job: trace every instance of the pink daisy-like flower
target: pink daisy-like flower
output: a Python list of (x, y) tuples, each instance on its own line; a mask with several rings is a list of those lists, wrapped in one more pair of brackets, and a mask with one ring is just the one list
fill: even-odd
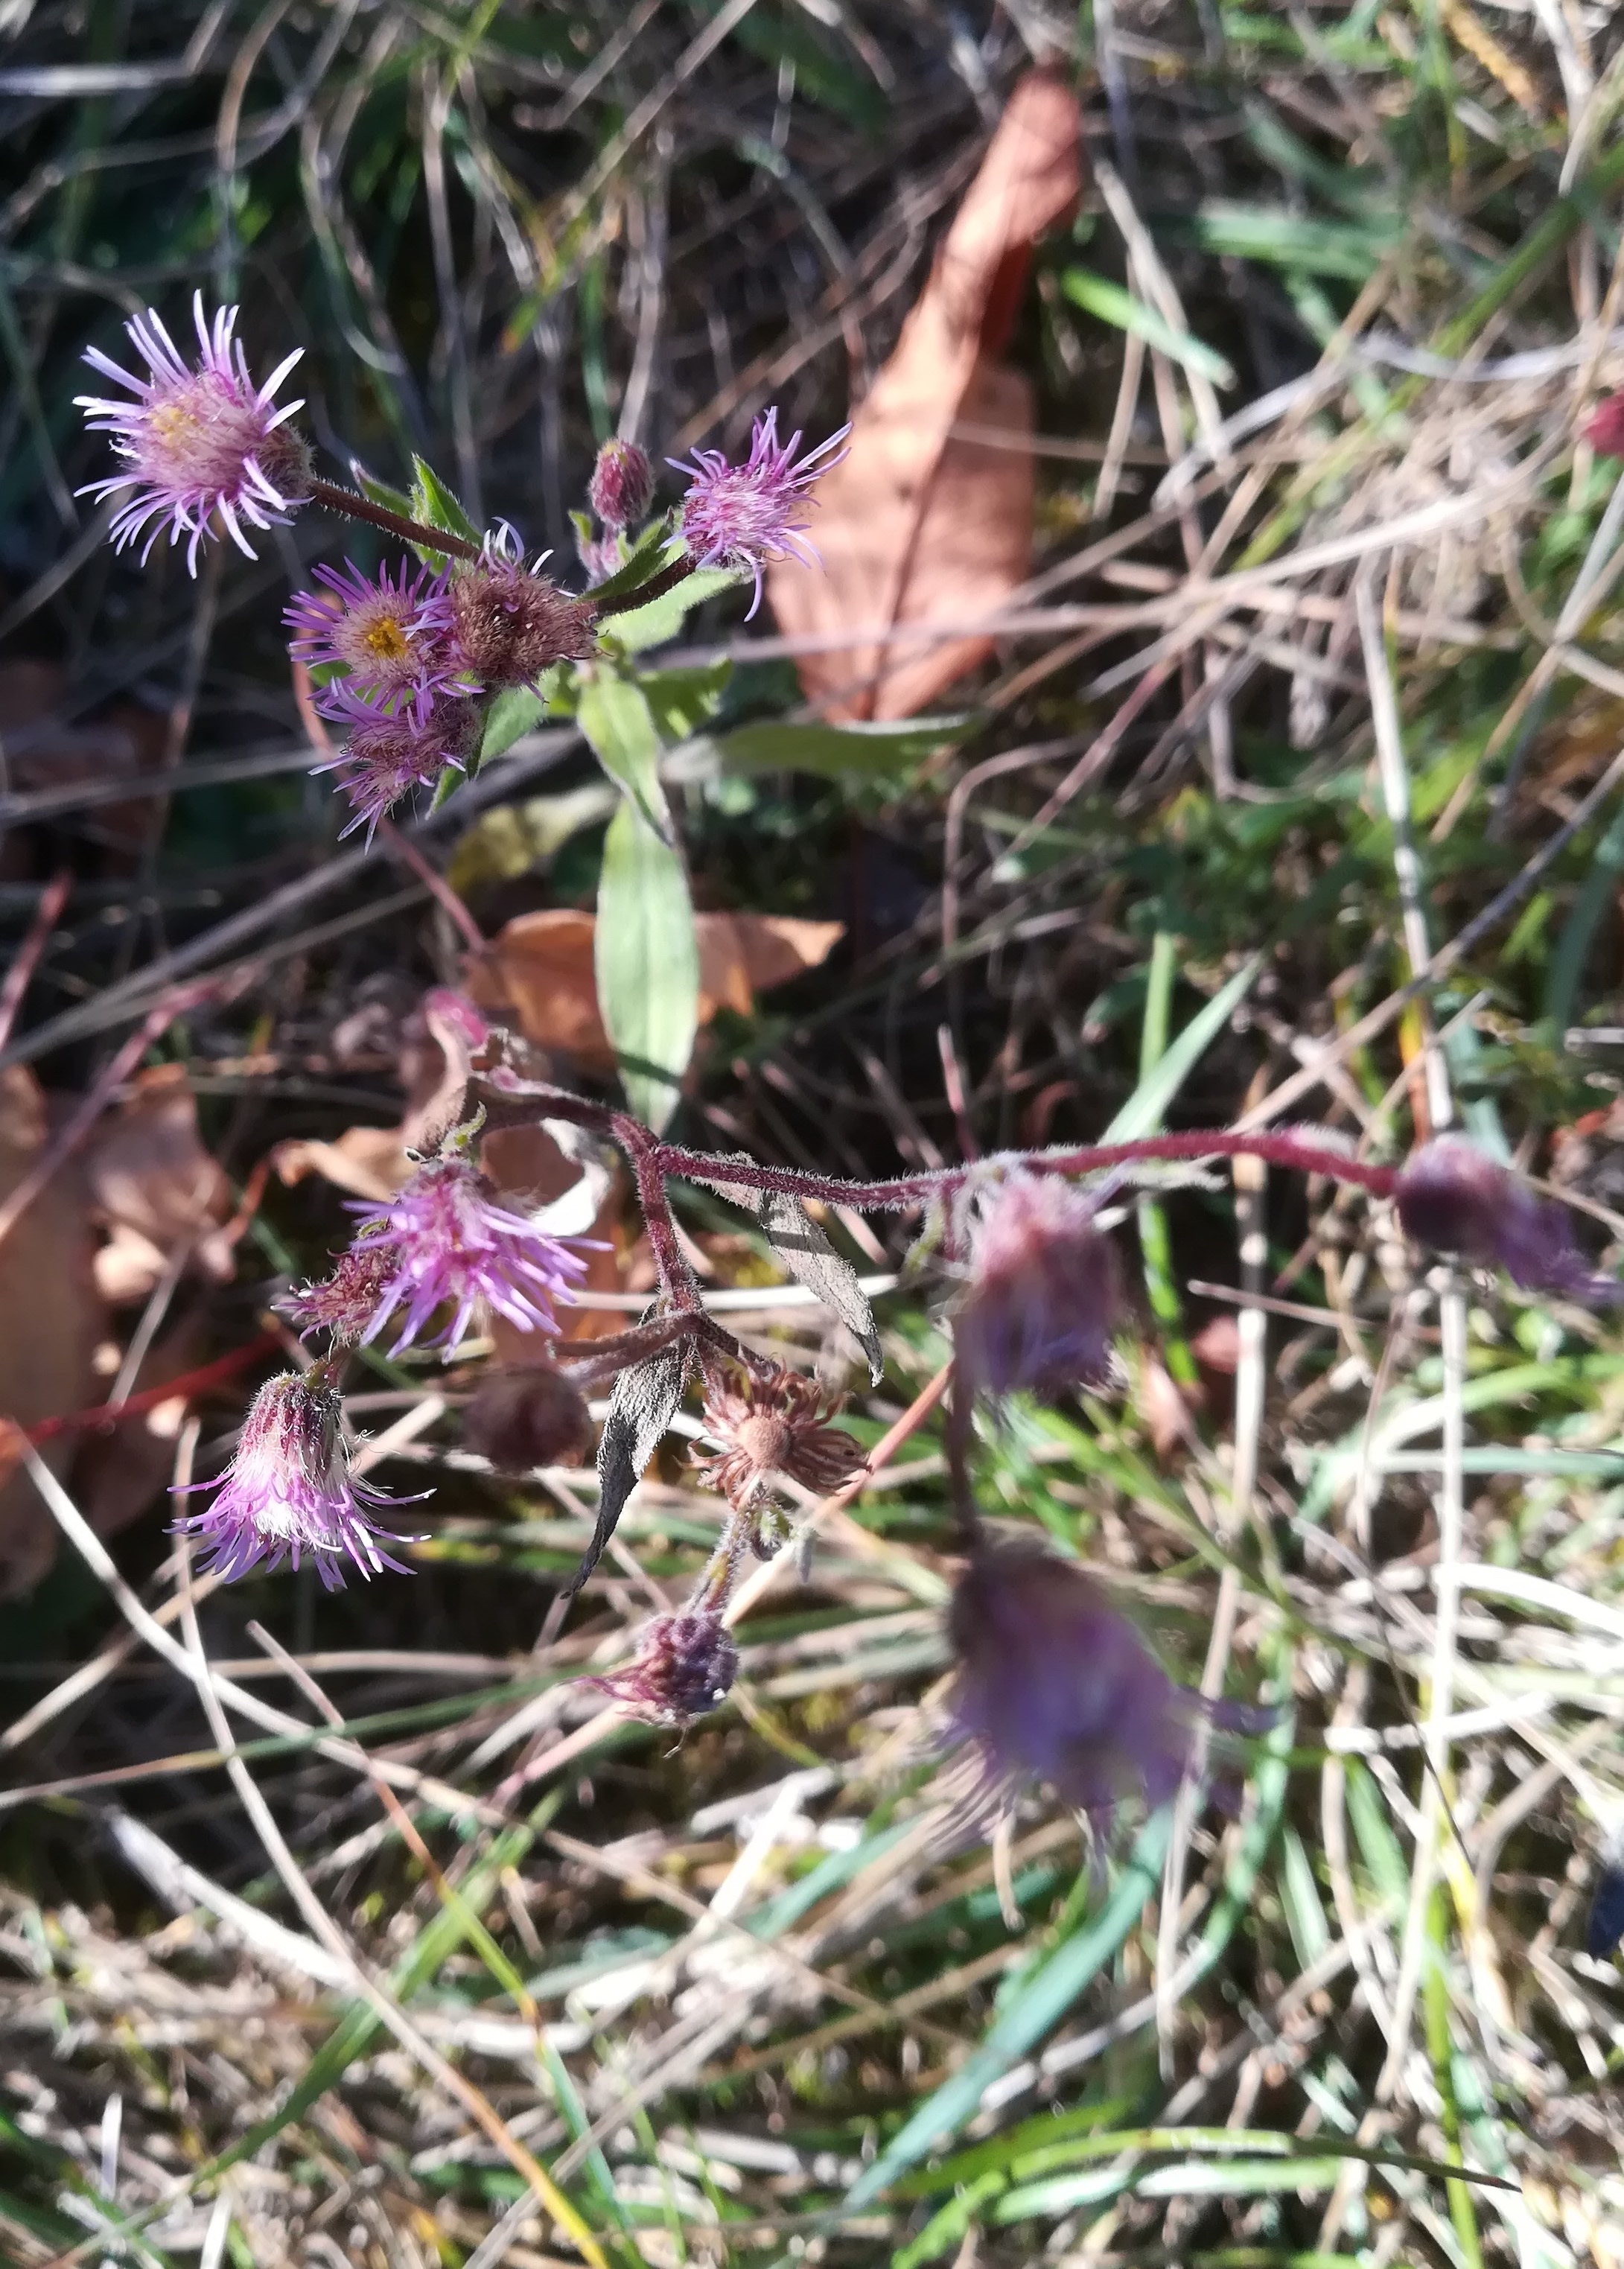
[(447, 1157), (428, 1161), (385, 1209), (366, 1218), (352, 1249), (358, 1256), (380, 1247), (391, 1256), (373, 1319), (361, 1337), (370, 1341), (399, 1313), (395, 1352), (415, 1341), (439, 1310), (450, 1308), (451, 1317), (439, 1334), (424, 1342), (451, 1351), (460, 1343), (481, 1303), (521, 1329), (557, 1334), (552, 1302), (569, 1299), (587, 1268), (572, 1245), (538, 1229), (528, 1218), (498, 1203), (491, 1182), (462, 1157)]
[(238, 308), (219, 309), (209, 324), (200, 292), (194, 296), (194, 314), (202, 358), (197, 369), (188, 365), (153, 309), (127, 323), (129, 336), (148, 365), (148, 376), (133, 375), (94, 347), (84, 358), (97, 372), (131, 389), (134, 401), (77, 396), (92, 429), (107, 432), (129, 469), (86, 485), (78, 493), (101, 497), (133, 491), (119, 508), (110, 530), (119, 549), (134, 541), (151, 521), (157, 521), (141, 554), (144, 564), (167, 519), (171, 543), (188, 536), (188, 571), (196, 575), (197, 551), (214, 517), (248, 558), (255, 558), (242, 523), (262, 530), (286, 520), (308, 492), (309, 461), (303, 441), (285, 426), (303, 402), (273, 407), (274, 395), (303, 351), (295, 349), (261, 388), (255, 388), (241, 346), (233, 338)]
[(761, 603), (763, 565), (788, 557), (812, 566), (822, 565), (816, 549), (800, 532), (807, 525), (808, 490), (845, 456), (846, 425), (796, 463), (802, 435), (798, 430), (786, 444), (778, 440), (776, 407), (755, 421), (749, 459), (742, 466), (732, 466), (720, 450), (696, 450), (691, 462), (667, 460), (690, 482), (682, 509), (681, 534), (698, 566), (721, 565), (753, 575), (754, 596), (746, 619), (752, 618)]
[(367, 1509), (416, 1500), (395, 1500), (351, 1474), (340, 1425), (340, 1397), (331, 1385), (289, 1372), (262, 1386), (247, 1414), (235, 1455), (222, 1476), (190, 1489), (218, 1490), (211, 1505), (174, 1524), (177, 1531), (198, 1538), (207, 1551), (199, 1570), (233, 1582), (262, 1563), (274, 1569), (288, 1557), (296, 1570), (309, 1557), (328, 1590), (343, 1589), (345, 1558), (367, 1579), (387, 1568), (401, 1573), (413, 1572), (382, 1548), (382, 1543), (417, 1541), (379, 1528)]
[(343, 835), (365, 824), (369, 839), (380, 819), (415, 788), (434, 787), (447, 769), (465, 770), (479, 729), (480, 715), (474, 704), (445, 693), (422, 692), (393, 709), (364, 699), (341, 681), (328, 689), (324, 713), (351, 728), (344, 749), (312, 767), (315, 772), (333, 772), (356, 812)]
[[(348, 674), (340, 683), (357, 695), (379, 698), (391, 705), (454, 686), (457, 667), (446, 645), (453, 624), (446, 575), (402, 561), (395, 581), (386, 563), (374, 581), (347, 559), (340, 570), (320, 565), (313, 572), (325, 590), (298, 593), (284, 613), (291, 655), (308, 668), (340, 665)], [(337, 686), (329, 684), (315, 693), (317, 709), (330, 711)]]

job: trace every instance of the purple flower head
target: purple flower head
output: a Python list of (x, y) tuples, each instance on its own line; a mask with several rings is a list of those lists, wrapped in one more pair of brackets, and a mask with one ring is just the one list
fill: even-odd
[(371, 1341), (397, 1313), (400, 1324), (395, 1353), (417, 1341), (437, 1312), (448, 1308), (452, 1313), (440, 1332), (424, 1344), (442, 1346), (448, 1353), (461, 1342), (481, 1302), (522, 1330), (557, 1334), (552, 1302), (569, 1299), (587, 1268), (572, 1245), (535, 1227), (528, 1218), (498, 1203), (491, 1183), (466, 1159), (451, 1154), (426, 1162), (386, 1208), (365, 1221), (352, 1249), (358, 1257), (375, 1249), (388, 1252), (388, 1264), (375, 1311), (361, 1338)]
[[(325, 590), (298, 593), (284, 614), (292, 656), (308, 667), (339, 665), (348, 673), (341, 683), (354, 693), (397, 705), (451, 685), (456, 671), (446, 648), (453, 616), (446, 593), (447, 577), (420, 566), (414, 576), (403, 560), (393, 582), (387, 563), (373, 581), (347, 559), (340, 570), (320, 565), (313, 571)], [(331, 712), (336, 686), (318, 689), (315, 706)]]
[(369, 839), (380, 817), (416, 788), (433, 787), (447, 769), (464, 770), (476, 744), (481, 720), (476, 705), (449, 694), (422, 692), (392, 709), (364, 699), (342, 681), (327, 689), (322, 707), (329, 717), (351, 728), (344, 749), (312, 767), (317, 772), (334, 772), (356, 813), (343, 834), (365, 824)]
[(632, 1713), (657, 1724), (680, 1726), (715, 1707), (725, 1697), (737, 1674), (737, 1650), (718, 1615), (680, 1612), (656, 1617), (644, 1630), (634, 1661), (618, 1672), (589, 1681)]
[(448, 587), (457, 661), (484, 685), (497, 688), (532, 684), (553, 662), (587, 660), (595, 650), (596, 616), (591, 604), (568, 594), (545, 576), (510, 556), (506, 543), (490, 544), (482, 561), (456, 568)]
[(77, 396), (92, 429), (107, 432), (128, 469), (79, 491), (99, 498), (129, 491), (111, 523), (117, 547), (134, 542), (150, 521), (157, 521), (141, 554), (144, 564), (167, 519), (171, 543), (188, 536), (188, 571), (196, 575), (197, 551), (213, 517), (250, 559), (255, 557), (242, 524), (262, 529), (290, 519), (292, 508), (308, 496), (309, 462), (304, 443), (285, 425), (303, 402), (275, 409), (272, 398), (303, 350), (288, 356), (262, 387), (255, 388), (241, 346), (233, 339), (238, 308), (219, 309), (209, 324), (199, 292), (193, 308), (202, 360), (195, 369), (183, 359), (155, 310), (129, 321), (126, 330), (149, 367), (146, 377), (133, 375), (94, 347), (84, 358), (100, 373), (130, 389), (133, 401)]
[(646, 514), (653, 495), (654, 470), (647, 454), (634, 442), (616, 439), (605, 444), (599, 453), (587, 491), (590, 507), (606, 528), (617, 531), (637, 525)]
[(1054, 1395), (1079, 1384), (1102, 1386), (1112, 1371), (1111, 1338), (1123, 1307), (1119, 1266), (1113, 1243), (1095, 1223), (1095, 1202), (1088, 1194), (1056, 1176), (1013, 1173), (984, 1195), (971, 1232), (970, 1280), (954, 1320), (956, 1357), (964, 1378), (977, 1391), (1000, 1395), (1021, 1389)]
[(306, 1337), (316, 1330), (328, 1332), (336, 1347), (353, 1347), (365, 1337), (395, 1268), (391, 1248), (383, 1243), (346, 1250), (329, 1278), (292, 1290), (276, 1304)]
[(957, 1667), (950, 1703), (956, 1732), (979, 1751), (983, 1792), (990, 1795), (1030, 1780), (1050, 1784), (1066, 1802), (1103, 1822), (1125, 1796), (1138, 1793), (1152, 1809), (1176, 1793), (1190, 1762), (1194, 1730), (1207, 1706), (1170, 1681), (1136, 1630), (1081, 1570), (1032, 1539), (979, 1541), (956, 1587), (949, 1614), (949, 1630)]
[(800, 531), (806, 526), (809, 488), (844, 458), (850, 425), (844, 426), (796, 463), (801, 436), (799, 431), (784, 445), (778, 440), (776, 407), (755, 420), (749, 457), (744, 466), (732, 466), (720, 450), (697, 450), (691, 462), (668, 461), (690, 482), (683, 506), (681, 530), (686, 547), (698, 566), (720, 565), (753, 575), (754, 596), (746, 620), (753, 617), (761, 602), (763, 565), (786, 557), (813, 566), (821, 565), (816, 551)]
[(1410, 1159), (1399, 1174), (1394, 1199), (1400, 1221), (1409, 1238), (1429, 1250), (1455, 1254), (1477, 1267), (1502, 1268), (1518, 1286), (1594, 1302), (1624, 1299), (1624, 1284), (1591, 1271), (1574, 1241), (1569, 1216), (1564, 1208), (1541, 1200), (1515, 1174), (1464, 1137), (1443, 1134), (1424, 1146)]
[(416, 1541), (381, 1530), (370, 1517), (368, 1508), (400, 1503), (351, 1474), (340, 1426), (340, 1399), (336, 1386), (290, 1372), (272, 1379), (259, 1389), (245, 1419), (235, 1455), (222, 1477), (192, 1488), (218, 1490), (212, 1504), (175, 1524), (176, 1530), (201, 1539), (208, 1553), (199, 1569), (233, 1582), (263, 1562), (272, 1570), (288, 1557), (296, 1570), (305, 1556), (313, 1560), (327, 1590), (343, 1589), (345, 1558), (366, 1578), (386, 1568), (402, 1573), (412, 1572), (382, 1548), (382, 1543)]
[(602, 582), (616, 572), (623, 564), (622, 545), (618, 533), (610, 533), (600, 540), (578, 534), (577, 552), (587, 575), (589, 588)]

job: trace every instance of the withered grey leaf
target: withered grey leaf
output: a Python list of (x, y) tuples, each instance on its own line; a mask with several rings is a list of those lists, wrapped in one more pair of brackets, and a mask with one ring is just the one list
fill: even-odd
[[(727, 1201), (755, 1217), (771, 1247), (794, 1280), (805, 1286), (847, 1327), (864, 1351), (874, 1385), (878, 1385), (883, 1374), (883, 1355), (871, 1307), (854, 1271), (809, 1214), (803, 1201), (790, 1193), (757, 1190), (729, 1181), (720, 1173), (698, 1178)], [(745, 1153), (720, 1154), (719, 1163), (725, 1164), (730, 1155), (742, 1164), (751, 1164)]]
[[(691, 1342), (684, 1337), (668, 1349), (616, 1374), (596, 1455), (599, 1496), (596, 1524), (589, 1547), (567, 1589), (572, 1597), (589, 1578), (614, 1533), (625, 1505), (676, 1411), (687, 1379)], [(651, 1320), (658, 1312), (651, 1308), (643, 1320)]]

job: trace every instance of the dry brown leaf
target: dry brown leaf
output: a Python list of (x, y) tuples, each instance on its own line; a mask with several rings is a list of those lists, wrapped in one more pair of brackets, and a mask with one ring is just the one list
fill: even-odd
[(291, 1140), (277, 1146), (271, 1158), (281, 1180), (291, 1185), (314, 1172), (352, 1195), (374, 1202), (387, 1202), (410, 1179), (416, 1167), (409, 1156), (459, 1119), (475, 1053), (488, 1034), (483, 1020), (466, 1000), (450, 990), (438, 987), (425, 995), (421, 1009), (422, 1034), (407, 1034), (402, 1059), (408, 1075), (408, 1105), (402, 1125), (393, 1129), (361, 1126), (349, 1128), (335, 1141)]
[[(1029, 573), (1032, 528), (1032, 394), (1027, 379), (999, 360), (1016, 312), (1035, 240), (1072, 211), (1081, 188), (1080, 114), (1074, 92), (1057, 76), (1033, 71), (1018, 84), (894, 351), (854, 417), (848, 455), (816, 484), (818, 571), (786, 558), (771, 567), (768, 589), (780, 628), (790, 636), (831, 635), (875, 625), (970, 621), (997, 610)], [(800, 658), (801, 682), (830, 717), (890, 719), (914, 713), (992, 651), (993, 639), (979, 634), (899, 645), (888, 668), (880, 645), (867, 642)], [(954, 436), (955, 426), (990, 427), (1010, 438), (1003, 446)]]
[[(48, 1180), (0, 1245), (0, 1415), (26, 1429), (44, 1419), (82, 1408), (98, 1397), (93, 1356), (106, 1331), (106, 1317), (92, 1274), (93, 1235), (85, 1187), (75, 1161), (69, 1161)], [(26, 1593), (47, 1573), (56, 1554), (56, 1527), (26, 1474), (14, 1473), (0, 1485), (0, 1599)], [(48, 1139), (47, 1100), (28, 1068), (16, 1064), (0, 1074), (0, 1200), (15, 1188), (37, 1159)], [(53, 1472), (65, 1474), (75, 1445), (68, 1439), (50, 1444), (43, 1453)]]
[[(616, 1060), (599, 1012), (594, 965), (594, 916), (572, 910), (547, 910), (517, 917), (507, 924), (482, 962), (470, 969), (469, 990), (483, 1007), (512, 1014), (525, 1037), (540, 1047), (571, 1058), (581, 1069), (610, 1070)], [(748, 1016), (757, 994), (822, 964), (844, 933), (844, 925), (757, 913), (705, 913), (696, 918), (700, 970), (699, 1022), (707, 1024), (723, 1006)]]
[[(189, 1405), (184, 1394), (80, 1438), (73, 1471), (73, 1489), (81, 1509), (98, 1534), (116, 1534), (142, 1514), (172, 1480), (176, 1442)], [(202, 1311), (181, 1319), (155, 1341), (142, 1361), (129, 1391), (132, 1397), (165, 1386), (194, 1370), (202, 1356), (206, 1338)]]
[(222, 1231), (233, 1210), (230, 1186), (221, 1169), (203, 1147), (198, 1131), (195, 1099), (183, 1066), (164, 1065), (140, 1073), (122, 1105), (101, 1122), (85, 1153), (85, 1167), (96, 1217), (109, 1230), (109, 1240), (96, 1258), (96, 1281), (103, 1297), (114, 1304), (145, 1298), (178, 1258), (184, 1256), (218, 1282), (228, 1282), (235, 1270), (232, 1245)]
[[(89, 720), (67, 721), (61, 713), (70, 699), (67, 673), (58, 662), (23, 658), (0, 664), (0, 725), (5, 737), (9, 787), (20, 791), (55, 790), (81, 783), (127, 780), (133, 785), (162, 767), (170, 730), (166, 718), (130, 701), (115, 702)], [(83, 833), (122, 854), (141, 849), (150, 836), (155, 809), (151, 798), (132, 796), (129, 801), (98, 806), (80, 816), (78, 824)]]

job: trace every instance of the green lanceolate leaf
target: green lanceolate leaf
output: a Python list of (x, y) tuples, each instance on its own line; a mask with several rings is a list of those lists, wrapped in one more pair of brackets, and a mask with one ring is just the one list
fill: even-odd
[(692, 905), (681, 855), (646, 819), (637, 802), (624, 800), (607, 831), (600, 884), (594, 950), (597, 993), (603, 1022), (616, 1052), (623, 1084), (633, 1112), (658, 1132), (675, 1108), (697, 1031), (699, 987), (698, 954)]
[(719, 707), (732, 674), (733, 662), (725, 657), (705, 666), (645, 673), (638, 679), (665, 743), (674, 744), (689, 739)]
[(429, 526), (477, 544), (482, 537), (456, 497), (423, 458), (414, 455), (415, 481), (410, 500), (410, 514)]
[(899, 773), (925, 759), (944, 745), (963, 740), (978, 721), (972, 713), (910, 719), (902, 722), (838, 726), (807, 721), (762, 721), (738, 726), (712, 738), (721, 766), (728, 772), (798, 771), (830, 776), (855, 774), (875, 776)]
[(580, 688), (577, 713), (579, 727), (604, 769), (635, 802), (647, 824), (661, 839), (669, 839), (669, 813), (658, 772), (662, 740), (648, 700), (636, 681), (600, 667)]
[(674, 551), (669, 559), (663, 556), (673, 537), (669, 514), (650, 524), (635, 539), (618, 569), (591, 588), (588, 596), (596, 603), (624, 596), (663, 571), (680, 553)]
[(479, 753), (480, 765), (506, 751), (541, 719), (561, 709), (567, 711), (569, 666), (557, 663), (544, 672), (535, 686), (508, 687), (496, 695), (486, 712)]
[(663, 594), (644, 605), (610, 617), (599, 633), (605, 645), (627, 654), (643, 651), (675, 636), (690, 611), (707, 599), (737, 584), (742, 579), (730, 569), (702, 568), (693, 571)]

